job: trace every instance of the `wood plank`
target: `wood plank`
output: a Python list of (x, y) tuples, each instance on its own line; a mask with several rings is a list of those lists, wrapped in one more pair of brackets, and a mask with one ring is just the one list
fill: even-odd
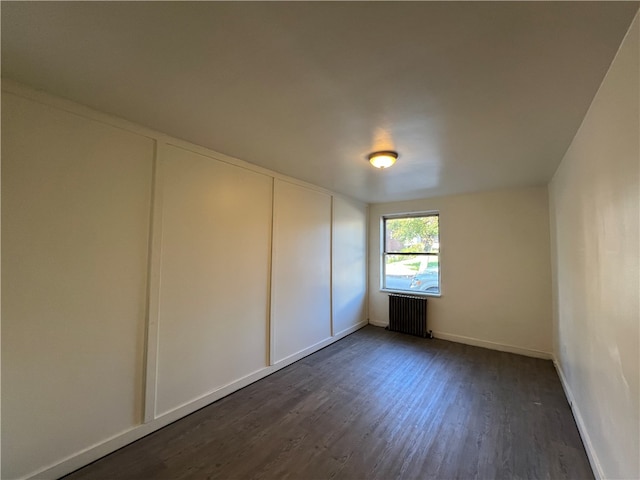
[(70, 480), (99, 479), (293, 478), (465, 478), (593, 478), (585, 451), (553, 365), (548, 361), (439, 340), (422, 339), (369, 326), (322, 350), (84, 468), (66, 477)]

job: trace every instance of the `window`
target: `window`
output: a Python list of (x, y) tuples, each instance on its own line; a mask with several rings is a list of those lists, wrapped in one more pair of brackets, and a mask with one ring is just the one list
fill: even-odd
[(440, 295), (439, 232), (439, 215), (435, 213), (383, 217), (383, 263), (382, 288), (386, 290), (403, 291), (421, 294)]

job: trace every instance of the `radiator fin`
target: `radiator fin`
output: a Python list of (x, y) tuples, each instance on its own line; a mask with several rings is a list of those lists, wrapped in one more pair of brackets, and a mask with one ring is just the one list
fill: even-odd
[(389, 330), (424, 337), (428, 337), (427, 322), (427, 299), (424, 297), (405, 295), (395, 295), (389, 295)]

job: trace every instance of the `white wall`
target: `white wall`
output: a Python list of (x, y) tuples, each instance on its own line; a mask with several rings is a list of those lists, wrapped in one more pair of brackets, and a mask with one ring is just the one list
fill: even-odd
[(162, 207), (162, 233), (159, 299), (157, 381), (156, 413), (161, 415), (203, 396), (237, 379), (255, 372), (267, 366), (268, 334), (269, 259), (271, 254), (272, 177), (218, 161), (168, 144), (161, 153), (160, 164)]
[(121, 433), (141, 422), (147, 263), (153, 143), (150, 139), (8, 94), (2, 94), (2, 286), (2, 433), (3, 479), (15, 478), (64, 458), (99, 441)]
[(276, 180), (274, 191), (274, 251), (272, 271), (272, 364), (278, 363), (296, 354), (331, 337), (331, 197), (322, 192), (313, 190), (281, 180)]
[(640, 95), (639, 60), (640, 25), (637, 16), (569, 149), (549, 186), (550, 206), (553, 240), (554, 280), (554, 350), (558, 366), (595, 471), (602, 478), (640, 478), (640, 244), (639, 229)]
[[(2, 440), (2, 478), (57, 478), (283, 367), (365, 325), (366, 272), (364, 268), (366, 206), (327, 191), (16, 84), (3, 80), (2, 111)], [(354, 262), (349, 269), (335, 268), (339, 279), (332, 277), (333, 255), (341, 259), (353, 254)], [(345, 236), (344, 222), (355, 224), (356, 237)], [(272, 342), (283, 350), (271, 351)], [(269, 366), (271, 357), (281, 361)], [(343, 299), (351, 299), (345, 311)]]
[(413, 201), (371, 205), (370, 210), (369, 263), (370, 293), (370, 323), (383, 326), (388, 324), (388, 293), (380, 292), (380, 267), (381, 261), (380, 230), (381, 216), (389, 214), (434, 211), (440, 212), (441, 297), (428, 297), (428, 328), (441, 338), (530, 355), (550, 358), (551, 346), (551, 306), (549, 229), (547, 193), (546, 187), (539, 187), (484, 193), (440, 197)]
[(366, 294), (367, 288), (367, 250), (361, 247), (367, 243), (367, 209), (361, 203), (335, 196), (333, 200), (333, 211), (332, 280), (333, 334), (339, 334), (367, 320)]

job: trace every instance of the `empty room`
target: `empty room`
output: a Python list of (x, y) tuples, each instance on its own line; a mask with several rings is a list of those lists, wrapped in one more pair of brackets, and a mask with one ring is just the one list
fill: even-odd
[(56, 2), (1, 1), (1, 417), (0, 478), (13, 479), (570, 479), (640, 479), (640, 4), (636, 2)]

